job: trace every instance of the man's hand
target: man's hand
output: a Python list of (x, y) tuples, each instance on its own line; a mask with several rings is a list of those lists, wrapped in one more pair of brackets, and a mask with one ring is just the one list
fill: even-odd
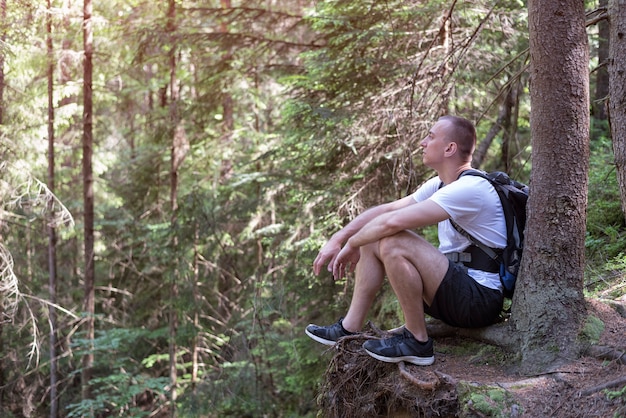
[(349, 267), (349, 272), (353, 272), (360, 258), (360, 247), (353, 247), (348, 244), (346, 244), (337, 255), (334, 260), (332, 264), (332, 270), (334, 279), (337, 280), (344, 277), (347, 268)]
[(327, 264), (327, 270), (332, 273), (333, 264), (337, 256), (341, 250), (341, 244), (331, 239), (322, 247), (313, 263), (314, 274), (318, 276), (325, 264)]

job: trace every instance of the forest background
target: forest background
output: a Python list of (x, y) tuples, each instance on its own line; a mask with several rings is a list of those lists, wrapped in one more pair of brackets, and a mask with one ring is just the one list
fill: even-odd
[[(454, 113), (476, 122), (479, 140), (474, 166), (487, 170), (499, 169), (526, 183), (530, 177), (530, 114), (528, 76), (528, 12), (524, 1), (325, 1), (279, 0), (257, 1), (137, 1), (77, 2), (73, 0), (37, 2), (1, 0), (0, 95), (2, 321), (0, 331), (0, 414), (4, 417), (55, 416), (315, 416), (317, 389), (326, 366), (319, 349), (302, 332), (308, 322), (334, 322), (350, 298), (350, 279), (334, 283), (330, 275), (315, 277), (310, 266), (319, 248), (331, 234), (366, 207), (406, 195), (433, 174), (419, 159), (419, 142), (438, 115)], [(588, 0), (592, 125), (587, 218), (585, 295), (619, 299), (626, 283), (625, 228), (605, 107), (609, 81), (603, 61), (608, 49), (600, 18), (606, 5)], [(394, 299), (383, 294), (371, 318), (381, 327), (397, 326), (401, 320)], [(421, 232), (435, 240), (434, 229)]]

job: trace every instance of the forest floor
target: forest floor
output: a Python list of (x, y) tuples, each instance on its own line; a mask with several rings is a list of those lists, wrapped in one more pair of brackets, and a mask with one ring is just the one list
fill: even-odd
[[(323, 415), (329, 417), (376, 417), (381, 416), (404, 417), (458, 416), (467, 417), (607, 417), (626, 417), (626, 315), (600, 300), (588, 300), (588, 312), (605, 324), (598, 342), (587, 356), (564, 362), (554, 370), (536, 375), (521, 375), (501, 350), (488, 345), (457, 337), (439, 338), (435, 340), (435, 363), (431, 366), (420, 366), (382, 363), (370, 358), (360, 347), (363, 341), (350, 341), (336, 346), (337, 351), (327, 371), (319, 402)], [(602, 356), (604, 350), (613, 356)]]

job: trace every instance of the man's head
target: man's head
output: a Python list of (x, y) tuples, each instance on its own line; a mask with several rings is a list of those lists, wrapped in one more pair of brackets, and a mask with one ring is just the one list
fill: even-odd
[(476, 144), (476, 133), (474, 125), (467, 119), (455, 116), (448, 116), (439, 117), (439, 121), (448, 121), (449, 125), (447, 133), (449, 141), (456, 142), (459, 155), (463, 161), (471, 161)]
[(441, 163), (449, 158), (461, 163), (470, 163), (476, 143), (476, 134), (474, 126), (471, 122), (464, 118), (453, 116), (443, 116), (433, 125), (428, 134), (421, 143), (424, 150), (423, 161), (425, 165), (437, 169)]

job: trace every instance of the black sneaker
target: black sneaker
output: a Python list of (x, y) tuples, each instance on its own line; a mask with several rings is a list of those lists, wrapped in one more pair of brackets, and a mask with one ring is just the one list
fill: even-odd
[(403, 329), (401, 333), (385, 339), (379, 340), (369, 340), (364, 343), (363, 347), (370, 356), (382, 361), (396, 363), (403, 361), (409, 362), (416, 365), (426, 366), (434, 363), (433, 345), (433, 341), (430, 337), (426, 343), (422, 343), (416, 340), (414, 336), (407, 330)]
[(316, 341), (326, 345), (335, 345), (338, 340), (343, 337), (356, 334), (348, 331), (343, 328), (342, 324), (343, 316), (334, 324), (327, 326), (319, 326), (312, 324), (310, 324), (306, 327), (305, 332), (309, 337)]

